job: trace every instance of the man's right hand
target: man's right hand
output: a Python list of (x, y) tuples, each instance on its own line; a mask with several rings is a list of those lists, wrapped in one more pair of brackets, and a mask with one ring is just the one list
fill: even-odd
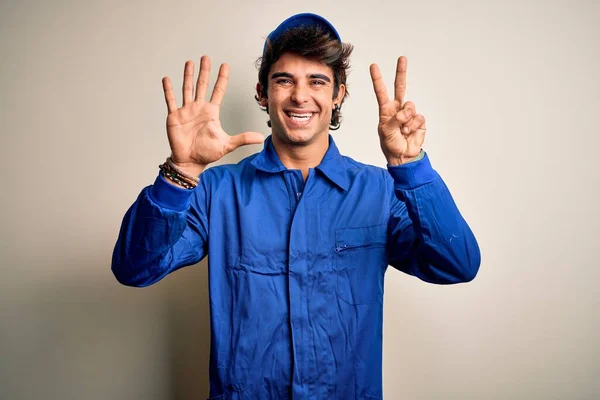
[(194, 72), (194, 64), (191, 60), (185, 63), (183, 87), (183, 106), (178, 109), (169, 77), (164, 77), (162, 81), (168, 112), (166, 124), (168, 138), (171, 149), (171, 157), (174, 163), (185, 172), (197, 177), (206, 167), (209, 163), (217, 161), (230, 152), (241, 146), (251, 144), (258, 144), (264, 142), (264, 136), (256, 132), (246, 132), (231, 137), (222, 129), (219, 116), (221, 104), (227, 87), (229, 68), (227, 64), (222, 64), (209, 102), (205, 101), (208, 86), (210, 71), (210, 59), (206, 56), (202, 56), (200, 64), (200, 70), (196, 84), (195, 95), (193, 86)]

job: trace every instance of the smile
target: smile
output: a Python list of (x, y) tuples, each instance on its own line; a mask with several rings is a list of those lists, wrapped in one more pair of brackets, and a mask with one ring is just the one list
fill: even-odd
[(314, 115), (316, 113), (310, 112), (303, 113), (293, 112), (285, 112), (286, 116), (287, 116), (289, 121), (290, 121), (295, 125), (303, 125), (308, 124)]

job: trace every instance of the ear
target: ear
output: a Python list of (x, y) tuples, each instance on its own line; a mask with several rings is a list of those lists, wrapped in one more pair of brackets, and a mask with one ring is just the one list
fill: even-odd
[(338, 94), (337, 97), (332, 100), (334, 100), (334, 104), (337, 104), (341, 106), (341, 104), (344, 98), (346, 91), (344, 83), (339, 86)]
[(262, 87), (260, 83), (258, 83), (257, 82), (256, 87), (257, 96), (259, 100), (259, 104), (263, 107), (267, 107), (268, 103), (266, 98), (262, 96)]

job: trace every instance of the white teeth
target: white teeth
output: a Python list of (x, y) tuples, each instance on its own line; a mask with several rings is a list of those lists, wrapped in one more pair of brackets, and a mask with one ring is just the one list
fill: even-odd
[(312, 117), (313, 113), (304, 113), (300, 114), (296, 113), (291, 113), (292, 112), (288, 113), (288, 115), (292, 120), (301, 121), (306, 121)]

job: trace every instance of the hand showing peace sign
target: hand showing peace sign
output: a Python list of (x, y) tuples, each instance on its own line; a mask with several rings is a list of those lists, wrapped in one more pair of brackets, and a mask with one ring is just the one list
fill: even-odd
[(419, 155), (425, 136), (426, 130), (425, 119), (422, 115), (416, 114), (415, 106), (411, 101), (404, 102), (406, 87), (406, 80), (407, 60), (405, 56), (398, 57), (395, 81), (395, 95), (393, 100), (389, 99), (379, 68), (375, 63), (370, 66), (370, 71), (379, 107), (379, 118), (378, 131), (382, 150), (388, 162), (392, 166), (403, 164)]
[(261, 133), (254, 132), (247, 132), (234, 136), (230, 136), (222, 129), (219, 116), (220, 108), (226, 89), (229, 72), (228, 64), (222, 64), (209, 102), (205, 101), (210, 71), (210, 59), (206, 56), (202, 56), (200, 64), (200, 70), (196, 86), (195, 97), (193, 88), (194, 64), (191, 60), (185, 63), (183, 87), (183, 105), (178, 109), (171, 82), (168, 77), (163, 78), (162, 82), (168, 110), (167, 123), (167, 134), (172, 153), (171, 158), (181, 169), (197, 177), (209, 163), (219, 160), (228, 153), (243, 145), (263, 143), (264, 137)]

